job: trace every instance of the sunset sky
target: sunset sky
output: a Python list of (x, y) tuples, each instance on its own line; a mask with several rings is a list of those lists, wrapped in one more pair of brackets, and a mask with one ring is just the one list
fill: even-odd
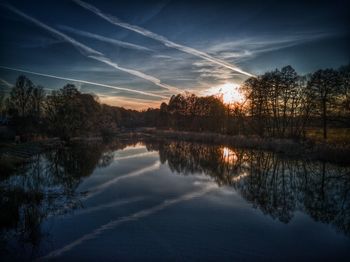
[(335, 67), (349, 63), (350, 59), (349, 1), (245, 1), (238, 3), (231, 1), (118, 1), (67, 0), (63, 1), (1, 1), (0, 10), (1, 29), (0, 46), (0, 88), (8, 88), (13, 85), (17, 76), (23, 73), (35, 82), (51, 90), (60, 88), (67, 83), (73, 83), (83, 92), (96, 93), (101, 101), (113, 105), (139, 109), (159, 106), (160, 102), (169, 100), (170, 96), (186, 90), (199, 95), (208, 94), (219, 86), (239, 84), (250, 76), (290, 64), (302, 75), (320, 68)]

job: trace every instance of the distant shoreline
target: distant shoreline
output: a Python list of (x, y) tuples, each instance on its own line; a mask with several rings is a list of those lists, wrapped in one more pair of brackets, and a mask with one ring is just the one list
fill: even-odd
[[(205, 132), (194, 132), (167, 130), (163, 130), (152, 128), (137, 128), (135, 129), (126, 129), (110, 135), (106, 140), (100, 136), (85, 137), (85, 136), (71, 138), (68, 143), (58, 138), (49, 138), (41, 140), (17, 144), (11, 143), (0, 152), (0, 166), (2, 166), (8, 171), (14, 170), (19, 163), (28, 161), (31, 156), (24, 158), (20, 155), (23, 152), (32, 152), (32, 155), (63, 146), (68, 146), (77, 143), (85, 143), (89, 144), (94, 143), (107, 143), (116, 139), (125, 140), (133, 139), (143, 141), (148, 139), (155, 140), (167, 140), (180, 141), (236, 147), (237, 148), (257, 150), (264, 150), (273, 152), (293, 158), (302, 158), (311, 161), (323, 161), (339, 165), (350, 166), (350, 146), (347, 145), (343, 146), (322, 142), (315, 142), (311, 140), (296, 140), (284, 138), (263, 138), (256, 136), (250, 136), (236, 135), (236, 136)], [(34, 143), (36, 148), (32, 150)], [(11, 151), (16, 153), (14, 156)]]
[(281, 154), (291, 157), (305, 158), (311, 161), (313, 160), (318, 161), (324, 161), (342, 165), (350, 165), (350, 146), (343, 146), (330, 144), (323, 142), (316, 142), (309, 140), (296, 140), (285, 138), (263, 138), (256, 136), (239, 136), (225, 135), (214, 133), (203, 133), (179, 131), (151, 129), (143, 129), (139, 130), (135, 130), (134, 135), (145, 135), (157, 139), (169, 139), (186, 141), (191, 142), (207, 143), (221, 145), (227, 145), (240, 148), (272, 151)]

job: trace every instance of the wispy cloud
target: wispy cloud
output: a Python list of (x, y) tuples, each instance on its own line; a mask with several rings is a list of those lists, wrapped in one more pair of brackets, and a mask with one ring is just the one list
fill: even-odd
[(335, 32), (329, 33), (330, 32), (310, 31), (306, 31), (293, 34), (283, 35), (275, 36), (277, 35), (264, 35), (244, 38), (236, 39), (229, 41), (224, 42), (216, 43), (207, 49), (207, 51), (214, 54), (219, 57), (223, 59), (233, 59), (239, 61), (256, 57), (258, 55), (265, 53), (279, 50), (303, 44), (309, 42), (331, 37), (340, 33)]
[(153, 83), (158, 86), (162, 87), (170, 91), (175, 92), (180, 92), (182, 91), (177, 88), (166, 84), (161, 82), (161, 80), (153, 76), (145, 74), (145, 73), (132, 69), (121, 67), (117, 64), (113, 62), (108, 58), (103, 56), (95, 56), (91, 55), (89, 57), (102, 62), (121, 71), (128, 73), (132, 75), (140, 77)]
[(71, 44), (78, 49), (81, 53), (89, 58), (99, 61), (112, 67), (116, 69), (138, 77), (151, 82), (158, 86), (166, 89), (173, 92), (178, 92), (179, 90), (175, 87), (162, 83), (161, 80), (153, 76), (148, 75), (142, 72), (132, 69), (122, 67), (112, 61), (102, 53), (91, 48), (70, 37), (59, 31), (26, 14), (14, 7), (8, 4), (3, 5), (15, 13), (30, 21), (40, 27), (46, 30), (55, 36)]
[[(99, 96), (101, 103), (103, 103), (114, 106), (122, 106), (125, 108), (136, 110), (145, 110), (149, 108), (159, 108), (161, 101), (150, 101), (152, 100), (142, 101), (134, 98), (132, 99), (124, 97), (106, 96)], [(162, 101), (167, 102), (167, 99)]]
[(62, 25), (60, 25), (59, 28), (65, 31), (69, 32), (82, 36), (98, 40), (103, 42), (108, 43), (125, 48), (130, 49), (147, 52), (153, 52), (153, 50), (143, 46), (115, 39), (108, 37), (103, 36), (89, 32), (84, 31), (80, 30), (70, 27)]
[(211, 62), (212, 63), (222, 66), (242, 74), (249, 76), (253, 76), (254, 75), (241, 69), (234, 65), (227, 62), (223, 60), (212, 56), (202, 51), (183, 45), (171, 41), (165, 37), (138, 26), (129, 24), (121, 21), (117, 18), (110, 15), (104, 13), (97, 8), (87, 3), (80, 0), (72, 0), (79, 5), (88, 10), (94, 13), (112, 24), (132, 31), (147, 37), (158, 41), (164, 44), (165, 46), (179, 50), (187, 53), (201, 58)]
[(92, 55), (103, 56), (103, 54), (83, 44), (68, 36), (49, 26), (30, 16), (24, 13), (11, 5), (7, 4), (2, 4), (8, 9), (22, 17), (40, 27), (48, 31), (55, 36), (60, 39), (72, 44), (72, 45), (76, 47), (79, 52), (80, 52), (84, 55), (88, 56)]
[(0, 66), (0, 68), (8, 70), (26, 73), (40, 76), (64, 80), (75, 82), (92, 85), (104, 87), (113, 89), (123, 91), (140, 94), (142, 95), (160, 98), (164, 99), (168, 97), (162, 95), (156, 94), (151, 93), (138, 90), (120, 87), (109, 85), (94, 82), (77, 79), (64, 77), (54, 75), (50, 74), (45, 74), (31, 71), (22, 69), (8, 67), (4, 66)]
[[(335, 33), (311, 31), (301, 32), (286, 35), (282, 34), (277, 36), (275, 35), (254, 35), (256, 36), (229, 40), (229, 41), (213, 43), (212, 45), (206, 48), (207, 52), (227, 61), (236, 61), (245, 62), (253, 59), (261, 55), (279, 50), (304, 44), (305, 43), (329, 37), (331, 37)], [(204, 60), (192, 62), (193, 67), (194, 65), (193, 72), (198, 74), (197, 81), (209, 82), (218, 81), (222, 83), (230, 81), (231, 82), (239, 83), (239, 80), (244, 80), (226, 68), (220, 67)]]

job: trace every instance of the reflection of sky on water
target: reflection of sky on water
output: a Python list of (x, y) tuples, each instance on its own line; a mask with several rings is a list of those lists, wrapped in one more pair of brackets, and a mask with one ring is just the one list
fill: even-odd
[[(253, 261), (258, 259), (279, 260), (286, 258), (292, 260), (345, 258), (350, 256), (349, 249), (350, 239), (331, 224), (339, 218), (340, 212), (334, 220), (328, 219), (338, 206), (334, 205), (329, 209), (328, 196), (336, 196), (338, 204), (342, 196), (339, 191), (345, 182), (337, 184), (333, 177), (340, 170), (347, 170), (328, 165), (324, 188), (324, 200), (318, 198), (320, 188), (317, 170), (322, 170), (322, 165), (315, 163), (309, 163), (308, 185), (297, 185), (302, 181), (297, 172), (299, 161), (280, 159), (268, 153), (238, 150), (227, 147), (206, 146), (197, 144), (173, 143), (159, 143), (148, 143), (147, 147), (139, 144), (119, 150), (109, 149), (101, 152), (110, 156), (108, 164), (95, 167), (90, 175), (77, 178), (79, 182), (69, 183), (64, 179), (59, 183), (65, 186), (66, 192), (71, 185), (78, 204), (74, 205), (70, 203), (54, 210), (42, 219), (40, 227), (43, 234), (34, 256), (64, 260), (72, 260), (78, 258), (86, 260), (145, 260), (193, 260), (198, 259), (243, 260)], [(87, 154), (81, 161), (71, 165), (76, 168), (80, 165), (94, 160)], [(63, 161), (65, 171), (60, 176), (68, 173), (70, 164)], [(284, 221), (285, 213), (292, 216), (288, 221)], [(348, 198), (344, 198), (343, 205), (348, 205)], [(23, 177), (17, 176), (17, 186)], [(101, 163), (100, 158), (96, 156), (96, 163)], [(92, 153), (98, 150), (79, 151)], [(273, 170), (278, 170), (279, 174), (273, 175)], [(299, 188), (309, 188), (304, 192)], [(283, 171), (282, 166), (289, 166)], [(8, 180), (13, 182), (13, 177)]]

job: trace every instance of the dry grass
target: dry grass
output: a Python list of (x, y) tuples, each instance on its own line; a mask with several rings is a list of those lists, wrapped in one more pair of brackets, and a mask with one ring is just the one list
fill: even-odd
[[(147, 130), (146, 133), (151, 135), (152, 137), (160, 139), (171, 139), (204, 143), (210, 143), (222, 145), (230, 145), (241, 148), (266, 150), (284, 154), (293, 157), (299, 157), (314, 160), (326, 161), (340, 164), (349, 165), (350, 163), (350, 147), (344, 138), (344, 136), (339, 135), (339, 130), (336, 132), (332, 131), (333, 143), (326, 142), (322, 139), (318, 140), (317, 136), (313, 139), (306, 141), (301, 141), (289, 139), (269, 138), (263, 138), (255, 136), (235, 136), (223, 135), (212, 133), (199, 133), (164, 130)], [(335, 141), (340, 141), (337, 143), (333, 142)]]
[[(350, 128), (329, 128), (328, 131), (328, 136), (327, 143), (341, 145), (350, 145)], [(311, 128), (307, 130), (306, 135), (307, 138), (315, 142), (324, 142), (323, 135), (323, 130), (320, 128)]]

